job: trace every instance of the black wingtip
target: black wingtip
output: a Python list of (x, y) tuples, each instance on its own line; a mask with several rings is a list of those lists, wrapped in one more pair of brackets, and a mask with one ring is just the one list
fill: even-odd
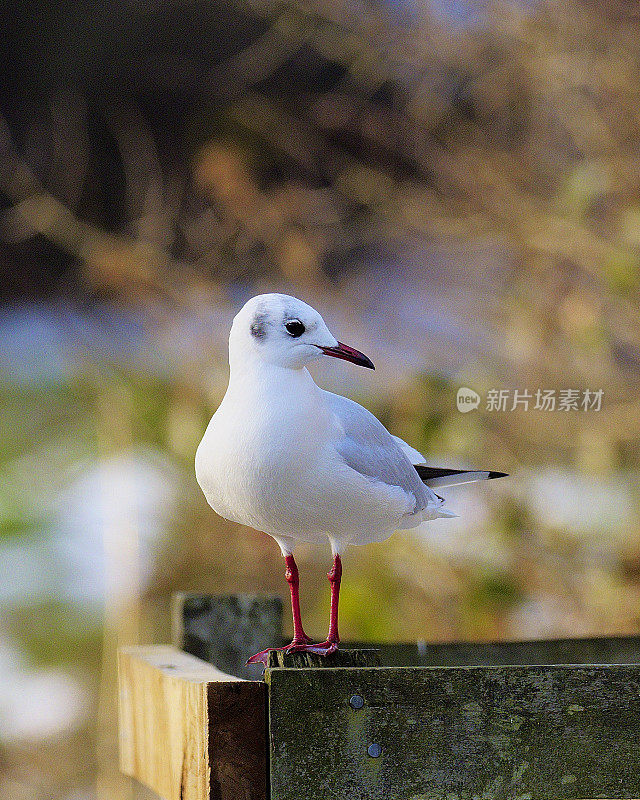
[(500, 478), (509, 476), (508, 473), (504, 473), (496, 471), (489, 471), (488, 475), (488, 479)]

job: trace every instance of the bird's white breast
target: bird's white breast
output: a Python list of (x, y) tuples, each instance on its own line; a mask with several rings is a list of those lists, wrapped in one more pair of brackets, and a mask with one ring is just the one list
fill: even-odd
[(252, 391), (251, 384), (231, 389), (212, 418), (196, 454), (196, 476), (210, 504), (221, 516), (272, 533), (284, 532), (284, 528), (293, 525), (303, 503), (300, 494), (301, 484), (317, 462), (331, 422), (330, 414), (320, 401), (320, 392), (284, 390), (269, 393)]
[(314, 542), (328, 538), (359, 543), (387, 538), (411, 505), (411, 501), (400, 487), (388, 486), (353, 471), (336, 452), (335, 443), (342, 434), (340, 424), (306, 370), (288, 371), (287, 381), (280, 380), (268, 387), (268, 381), (233, 381), (220, 407), (211, 420), (196, 455), (196, 476), (210, 505), (220, 516), (278, 536)]

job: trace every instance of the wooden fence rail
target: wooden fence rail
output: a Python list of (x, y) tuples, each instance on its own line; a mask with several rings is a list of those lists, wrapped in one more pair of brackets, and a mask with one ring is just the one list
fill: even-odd
[(128, 648), (120, 652), (120, 749), (122, 770), (146, 784), (166, 800), (490, 800), (583, 800), (587, 798), (640, 798), (640, 636), (491, 644), (381, 645), (372, 650), (344, 650), (325, 660), (314, 656), (273, 654), (262, 679), (242, 680), (246, 648), (280, 643), (281, 606), (272, 598), (213, 598), (186, 594), (174, 600), (174, 641), (226, 666), (226, 673), (176, 647)]

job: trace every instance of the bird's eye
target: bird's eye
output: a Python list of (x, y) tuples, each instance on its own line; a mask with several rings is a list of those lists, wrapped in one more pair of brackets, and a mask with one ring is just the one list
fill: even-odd
[(294, 319), (286, 322), (285, 325), (287, 331), (292, 337), (296, 338), (301, 336), (305, 331), (305, 326), (300, 320)]

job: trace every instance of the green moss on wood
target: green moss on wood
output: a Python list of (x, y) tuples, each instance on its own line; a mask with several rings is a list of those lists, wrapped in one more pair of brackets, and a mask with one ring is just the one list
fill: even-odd
[[(271, 761), (271, 800), (416, 800), (426, 798), (433, 800), (565, 800), (588, 797), (627, 798), (640, 797), (640, 671), (636, 665), (443, 668), (370, 668), (268, 669)], [(383, 749), (379, 758), (368, 756), (367, 747), (375, 741)], [(348, 701), (354, 693), (365, 699), (362, 708), (354, 709)]]

